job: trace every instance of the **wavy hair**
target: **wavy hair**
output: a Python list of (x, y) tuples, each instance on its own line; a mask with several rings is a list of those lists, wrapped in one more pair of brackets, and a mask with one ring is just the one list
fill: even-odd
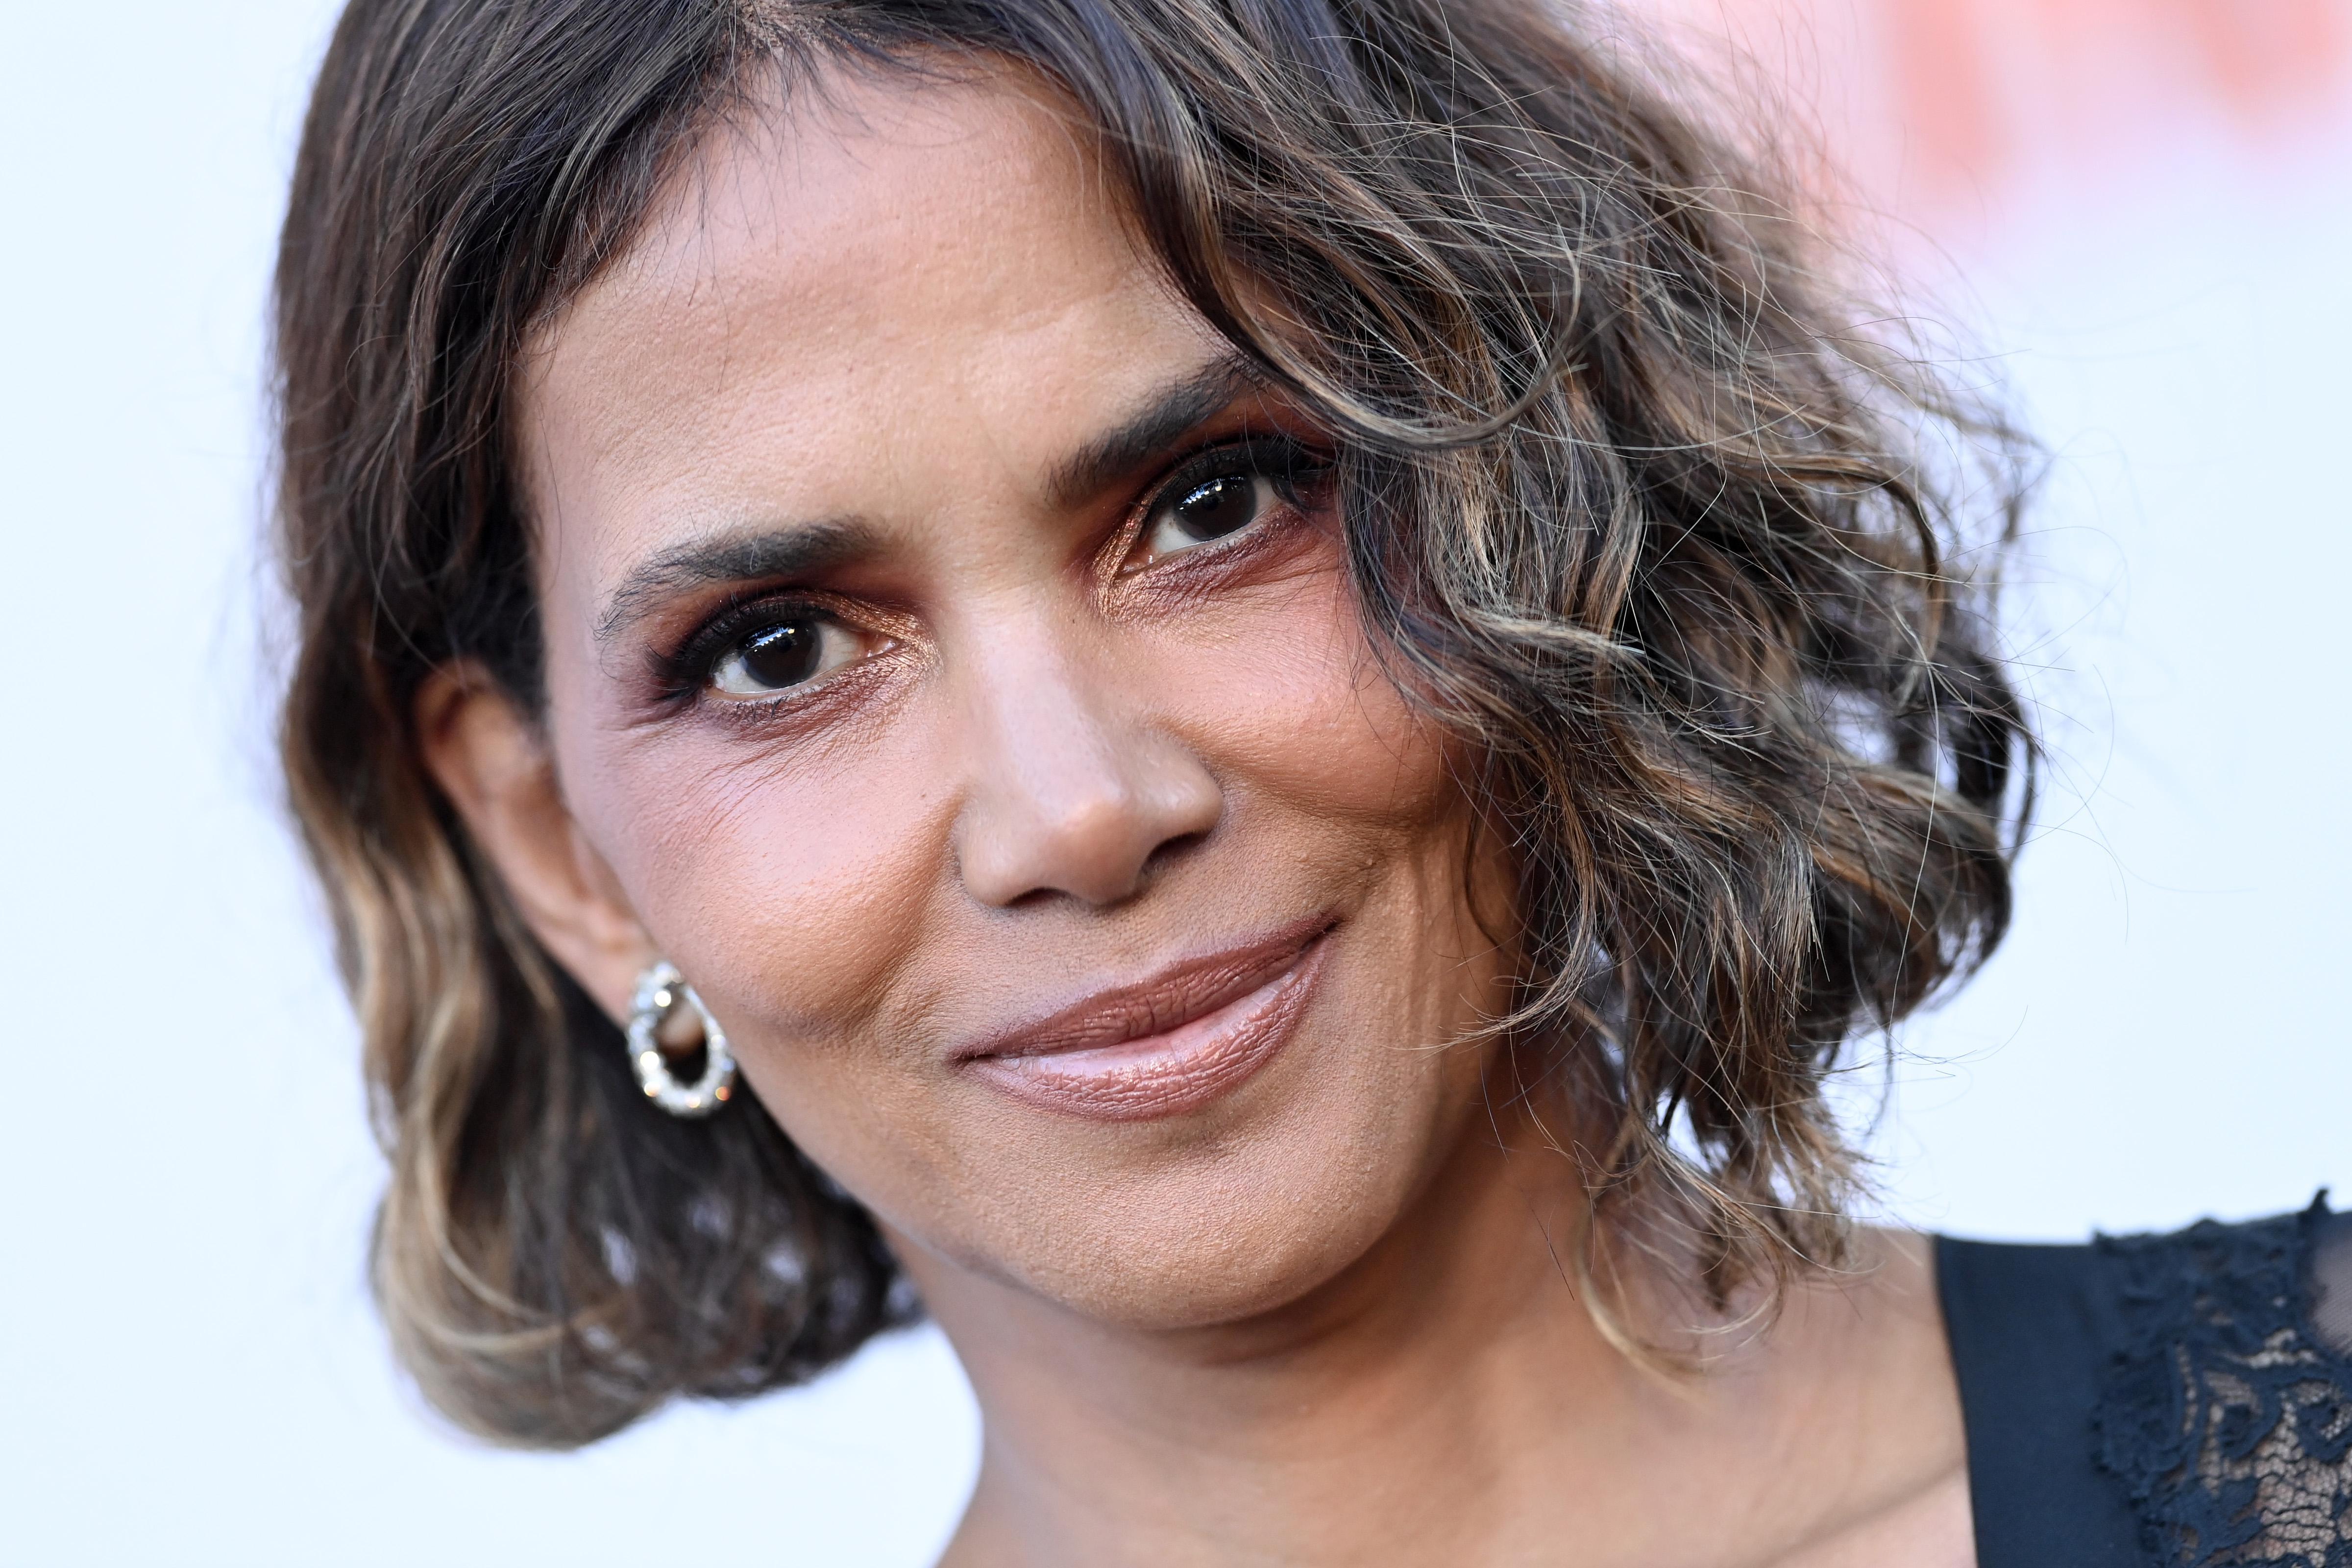
[(676, 1394), (737, 1397), (814, 1375), (917, 1309), (867, 1215), (799, 1153), (754, 1100), (693, 1124), (646, 1112), (613, 1028), (536, 945), (421, 762), (412, 710), (421, 681), (446, 660), (475, 658), (534, 711), (541, 684), (529, 539), (506, 428), (519, 351), (635, 235), (662, 185), (712, 123), (840, 68), (952, 73), (972, 60), (1025, 67), (1070, 100), (1174, 288), (1334, 435), (1351, 579), (1377, 651), (1400, 688), (1458, 736), (1516, 863), (1527, 979), (1507, 1030), (1544, 1041), (1572, 1111), (1562, 1131), (1604, 1217), (1675, 1214), (1712, 1296), (1839, 1261), (1857, 1164), (1822, 1092), (1846, 1044), (1901, 1017), (2000, 938), (2032, 747), (1990, 639), (1987, 577), (1953, 563), (2014, 529), (2020, 446), (1999, 419), (1855, 323), (1809, 231), (1761, 168), (1657, 89), (1594, 16), (1537, 0), (352, 0), (328, 50), (302, 136), (278, 269), (276, 360), (282, 421), (278, 542), (299, 626), (282, 742), (293, 807), (331, 900), (389, 1175), (372, 1273), (398, 1352), (433, 1402), (467, 1428), (519, 1445), (567, 1446), (609, 1433)]

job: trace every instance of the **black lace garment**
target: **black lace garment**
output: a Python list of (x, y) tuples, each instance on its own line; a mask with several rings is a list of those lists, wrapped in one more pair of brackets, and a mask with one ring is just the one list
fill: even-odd
[(2332, 1215), (2323, 1198), (2304, 1213), (2231, 1226), (2208, 1221), (2170, 1236), (2103, 1238), (2086, 1247), (2006, 1246), (1938, 1239), (1939, 1288), (1966, 1417), (1979, 1568), (2352, 1568), (2352, 1214)]

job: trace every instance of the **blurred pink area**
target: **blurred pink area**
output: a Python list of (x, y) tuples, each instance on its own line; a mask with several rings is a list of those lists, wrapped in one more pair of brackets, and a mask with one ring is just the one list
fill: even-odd
[(1950, 236), (2006, 221), (2027, 192), (2094, 200), (2112, 182), (2139, 187), (2187, 153), (2210, 168), (2213, 155), (2290, 175), (2310, 157), (2342, 157), (2352, 124), (2352, 4), (2345, 0), (1647, 0), (1623, 12), (1640, 26), (1662, 24), (1670, 47), (1716, 63), (1736, 91), (1776, 100), (1798, 150), (1845, 173), (1870, 204)]

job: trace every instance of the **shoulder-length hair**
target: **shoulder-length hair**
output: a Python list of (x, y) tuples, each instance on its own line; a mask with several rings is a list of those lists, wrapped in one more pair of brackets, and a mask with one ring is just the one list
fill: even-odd
[[(399, 1353), (437, 1406), (473, 1430), (520, 1445), (572, 1445), (611, 1432), (675, 1394), (736, 1397), (811, 1376), (916, 1309), (869, 1217), (749, 1101), (698, 1124), (647, 1112), (613, 1029), (538, 947), (421, 763), (412, 710), (420, 682), (446, 660), (475, 659), (536, 711), (541, 655), (509, 428), (518, 351), (630, 240), (700, 133), (731, 110), (804, 90), (827, 68), (946, 72), (975, 59), (1025, 67), (1072, 103), (1173, 287), (1343, 447), (1339, 487), (1351, 578), (1377, 652), (1402, 689), (1459, 736), (1516, 862), (1528, 978), (1508, 1030), (1549, 1041), (1589, 1185), (1601, 1215), (1675, 1214), (1713, 1293), (1838, 1260), (1856, 1162), (1822, 1094), (1845, 1042), (1892, 1023), (1989, 950), (2009, 916), (2008, 854), (2031, 749), (1957, 544), (2005, 539), (2019, 488), (2006, 429), (1854, 325), (1791, 209), (1748, 161), (1654, 89), (1597, 27), (1546, 0), (352, 0), (326, 57), (301, 141), (278, 273), (281, 554), (300, 624), (282, 741), (294, 809), (331, 899), (390, 1177), (373, 1244), (373, 1281)], [(1928, 453), (1977, 455), (1970, 479)]]

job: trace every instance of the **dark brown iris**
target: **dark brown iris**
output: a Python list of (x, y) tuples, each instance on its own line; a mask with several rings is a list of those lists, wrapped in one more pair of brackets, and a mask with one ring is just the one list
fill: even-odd
[(822, 631), (813, 621), (795, 621), (768, 628), (750, 637), (741, 647), (740, 658), (744, 671), (756, 684), (772, 689), (782, 689), (803, 683), (816, 675), (822, 652)]

